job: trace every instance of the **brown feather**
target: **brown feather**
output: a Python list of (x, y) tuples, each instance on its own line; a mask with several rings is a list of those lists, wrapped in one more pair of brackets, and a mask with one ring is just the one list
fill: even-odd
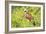
[(25, 18), (26, 17), (30, 22), (32, 18), (32, 15), (26, 14)]

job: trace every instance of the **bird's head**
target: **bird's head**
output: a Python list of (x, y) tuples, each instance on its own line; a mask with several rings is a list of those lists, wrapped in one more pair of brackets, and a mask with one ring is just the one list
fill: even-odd
[(26, 13), (30, 12), (26, 9), (23, 11)]

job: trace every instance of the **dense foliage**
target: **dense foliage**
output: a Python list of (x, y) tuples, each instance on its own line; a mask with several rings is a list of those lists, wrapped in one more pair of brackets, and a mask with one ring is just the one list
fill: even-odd
[[(12, 21), (11, 25), (13, 26), (10, 26), (16, 28), (20, 28), (31, 27), (39, 27), (41, 23), (41, 8), (39, 7), (35, 7), (31, 6), (33, 7), (27, 6), (12, 6), (11, 17), (11, 23)], [(34, 18), (30, 21), (24, 17), (23, 16), (25, 12), (24, 13), (24, 9), (30, 10), (29, 11), (29, 15), (30, 13), (33, 17)], [(28, 7), (28, 8), (27, 9), (27, 7)]]

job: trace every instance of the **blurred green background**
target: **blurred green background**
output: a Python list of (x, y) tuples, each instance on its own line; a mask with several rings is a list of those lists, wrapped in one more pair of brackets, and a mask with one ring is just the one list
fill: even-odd
[[(40, 27), (41, 23), (41, 7), (28, 6), (12, 6), (11, 10), (12, 8), (11, 15), (11, 27), (14, 28), (20, 28), (33, 27)], [(30, 13), (33, 17), (34, 18), (30, 21), (24, 17), (23, 16), (25, 12), (24, 13), (24, 9), (27, 9), (29, 11), (29, 15)]]

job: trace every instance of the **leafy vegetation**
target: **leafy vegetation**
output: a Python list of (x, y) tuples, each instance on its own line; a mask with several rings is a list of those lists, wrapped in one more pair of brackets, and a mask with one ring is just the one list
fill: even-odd
[[(27, 6), (12, 6), (11, 17), (11, 27), (14, 28), (20, 28), (33, 27), (39, 27), (41, 23), (41, 8), (39, 7)], [(26, 9), (30, 12), (28, 13), (32, 15), (32, 17), (33, 17), (31, 21), (30, 21), (24, 17), (22, 16), (25, 14), (24, 9)], [(27, 7), (28, 7), (28, 8), (27, 9)]]

